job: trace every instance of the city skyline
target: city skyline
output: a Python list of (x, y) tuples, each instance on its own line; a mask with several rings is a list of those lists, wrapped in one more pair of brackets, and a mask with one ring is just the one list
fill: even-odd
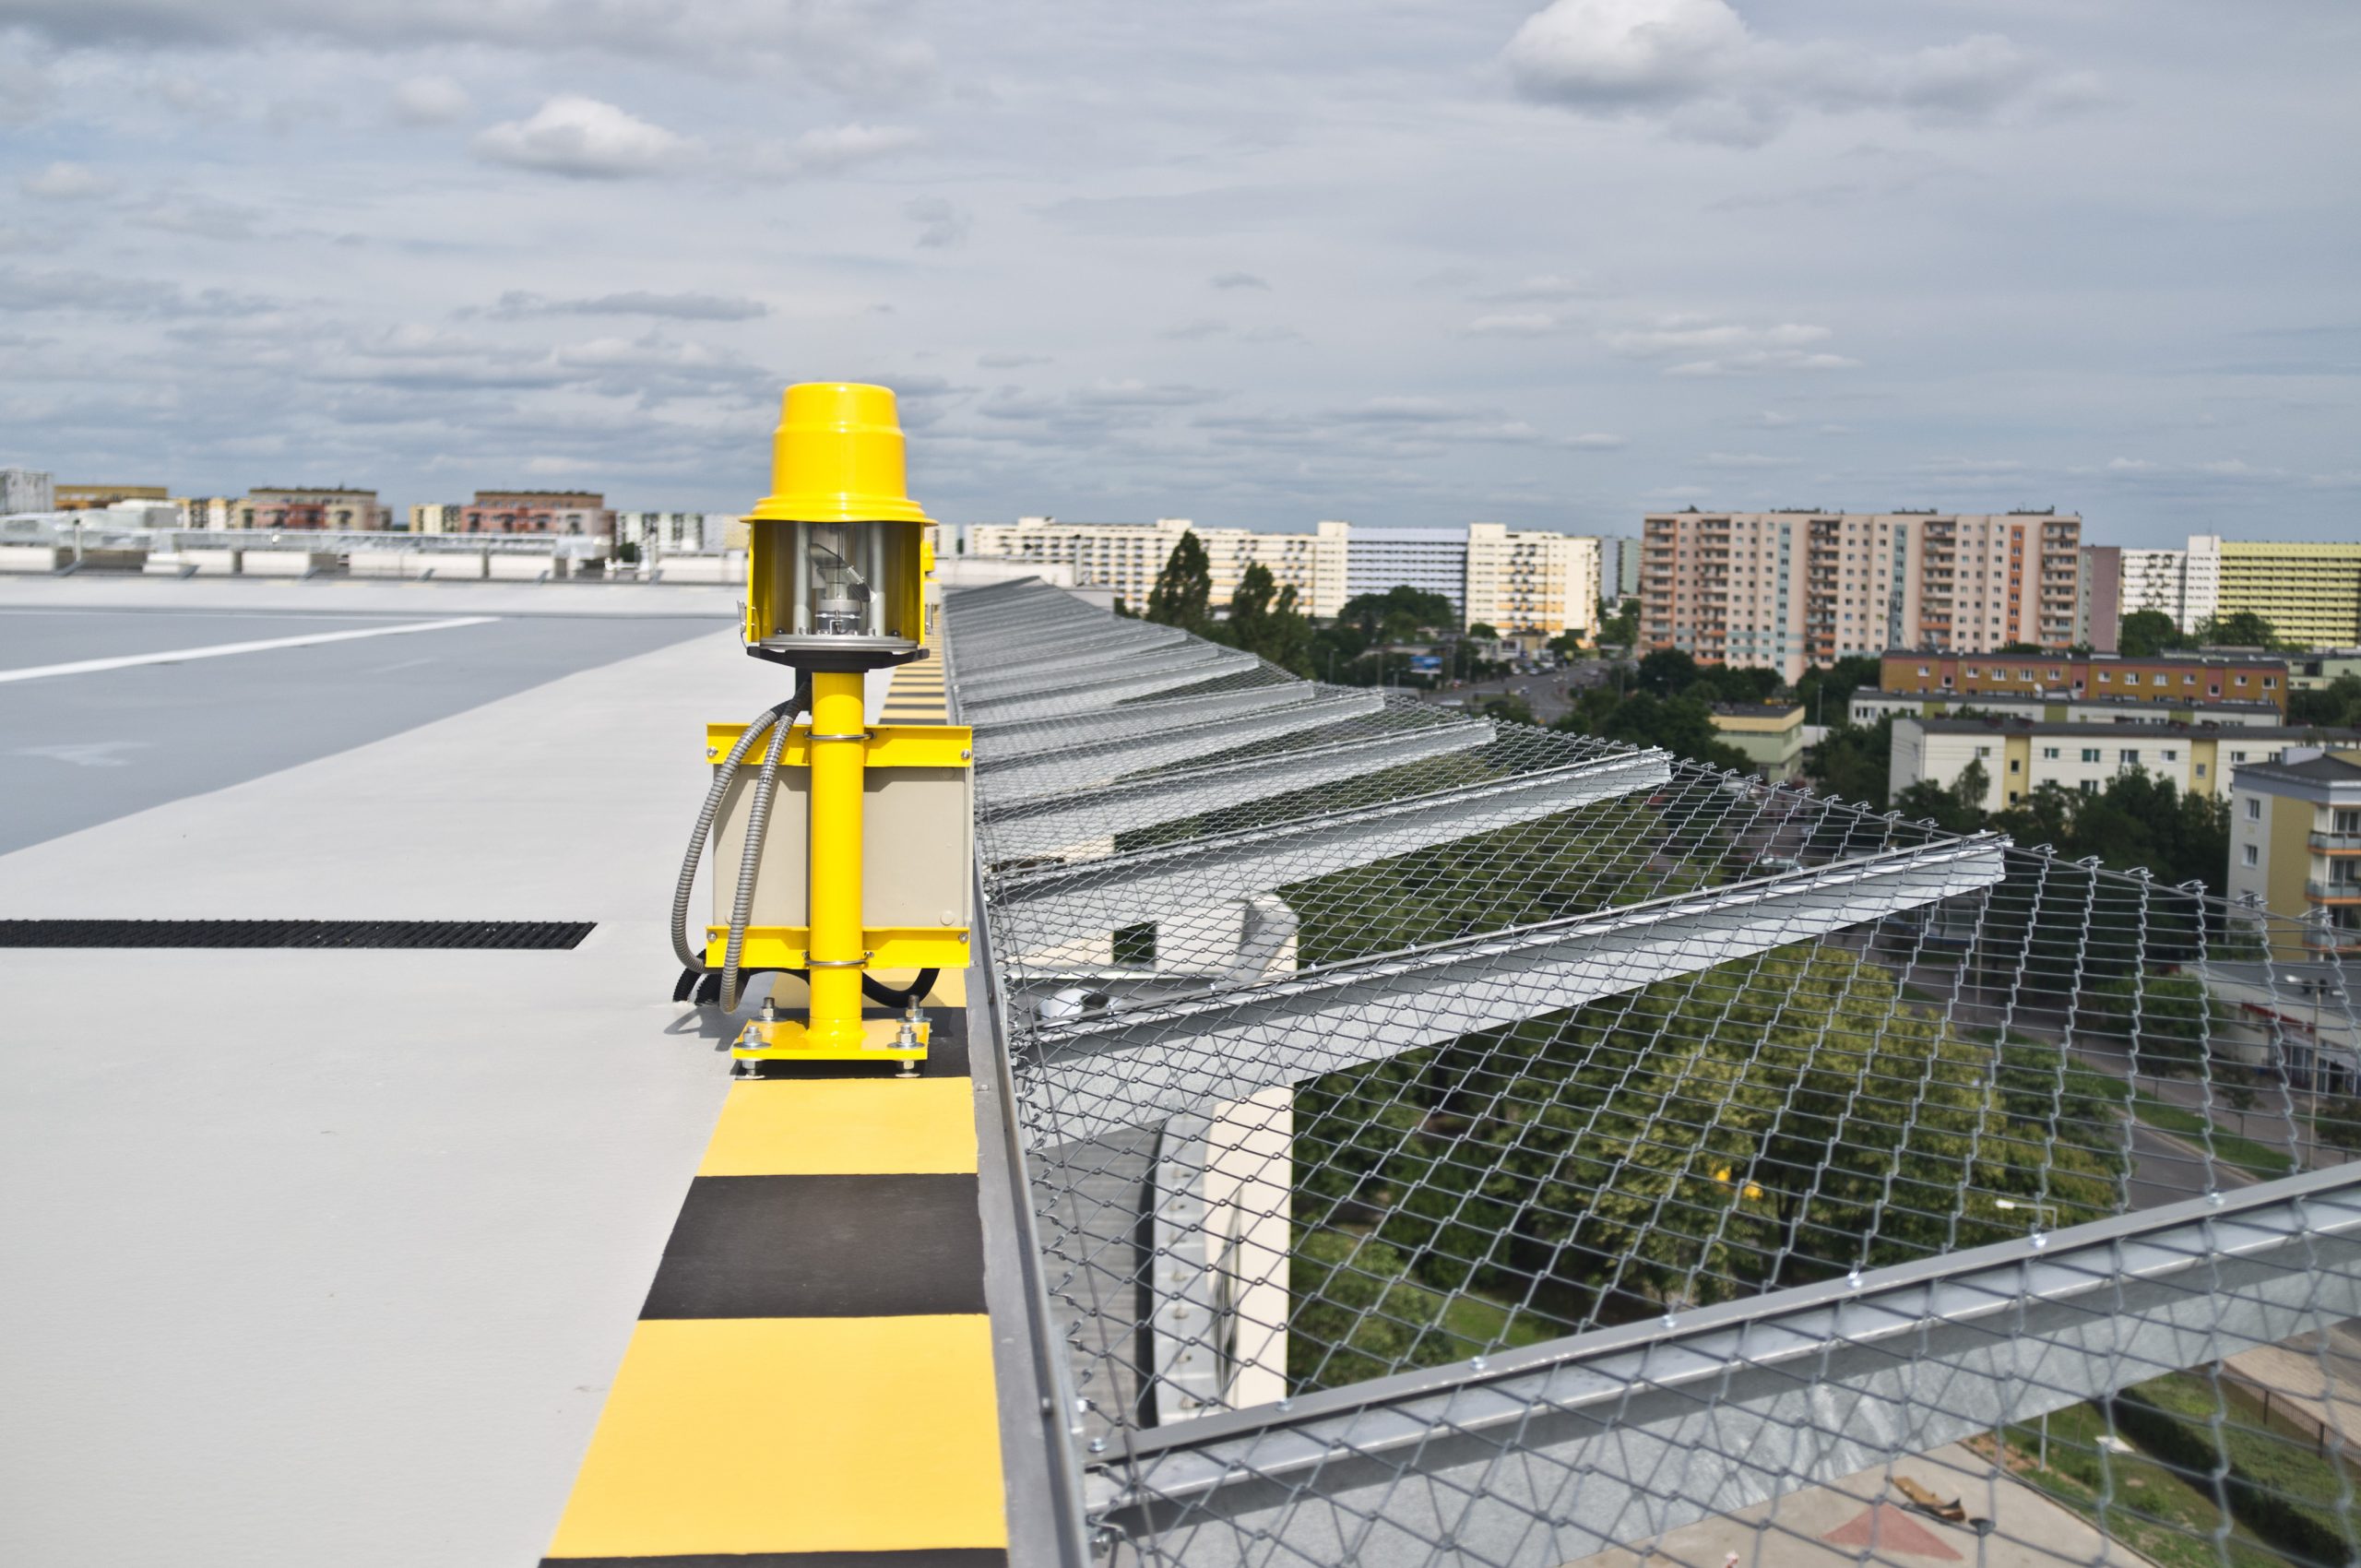
[(1670, 506), (2078, 510), (2112, 543), (2170, 546), (2193, 532), (2304, 540), (2352, 532), (2351, 203), (2350, 17), (2322, 5), (2281, 7), (2267, 29), (2199, 6), (1964, 9), (1573, 0), (1389, 14), (1379, 27), (1334, 6), (1257, 7), (1253, 26), (1146, 14), (1120, 26), (1044, 12), (704, 6), (685, 21), (649, 3), (407, 8), (0, 2), (0, 350), (12, 362), (6, 463), (219, 493), (264, 478), (337, 479), (410, 501), (495, 482), (594, 488), (639, 505), (741, 511), (754, 499), (774, 384), (814, 374), (895, 385), (919, 443), (913, 486), (944, 517), (1199, 516), (1266, 532), (1340, 515), (1372, 528), (1464, 518), (1609, 534)]

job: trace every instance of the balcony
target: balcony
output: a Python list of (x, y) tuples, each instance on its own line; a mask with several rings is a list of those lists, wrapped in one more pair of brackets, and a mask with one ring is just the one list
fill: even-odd
[(2303, 944), (2306, 948), (2314, 951), (2342, 954), (2361, 953), (2361, 927), (2343, 927), (2331, 926), (2326, 928), (2308, 927), (2303, 931)]
[(2345, 853), (2361, 854), (2361, 832), (2328, 832), (2313, 831), (2308, 836), (2308, 848), (2315, 852), (2333, 854)]
[[(2325, 904), (2361, 904), (2361, 878), (2348, 879), (2335, 879), (2326, 882), (2307, 880), (2306, 888), (2308, 901)], [(2361, 931), (2355, 931), (2355, 940), (2361, 940)]]

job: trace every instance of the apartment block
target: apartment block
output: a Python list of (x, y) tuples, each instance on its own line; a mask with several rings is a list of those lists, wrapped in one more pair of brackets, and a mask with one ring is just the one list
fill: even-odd
[(2046, 512), (1999, 515), (1771, 513), (1685, 513), (1651, 515), (1644, 520), (1641, 635), (1643, 647), (1679, 648), (1704, 661), (1774, 668), (1793, 681), (1809, 665), (1915, 645), (1981, 652), (2019, 642), (2063, 649), (2073, 641), (2080, 566), (2080, 517)]
[[(1926, 719), (1904, 717), (1894, 720), (1889, 778), (1890, 798), (1919, 781), (1953, 789), (1971, 764), (1980, 765), (1986, 777), (1984, 810), (2006, 810), (2045, 785), (2094, 795), (2121, 774), (2138, 770), (2171, 782), (2184, 793), (2213, 796), (2248, 765), (2266, 763), (2309, 740), (2316, 745), (2323, 731), (2283, 725), (2130, 727), (2102, 723), (2055, 723), (1975, 718)], [(2361, 743), (2361, 731), (2326, 731), (2327, 736), (2350, 743)]]
[(1489, 624), (1501, 634), (1536, 633), (1555, 636), (1570, 628), (1587, 632), (1595, 623), (1600, 568), (1599, 540), (1542, 531), (1513, 531), (1500, 524), (1476, 523), (1465, 531), (1464, 625)]
[(240, 499), (232, 496), (188, 496), (172, 498), (176, 527), (189, 529), (220, 530), (235, 528)]
[(53, 477), (51, 473), (22, 468), (0, 468), (0, 516), (52, 511), (56, 507)]
[(647, 556), (667, 553), (722, 553), (728, 547), (730, 526), (738, 521), (736, 515), (692, 512), (621, 511), (616, 514), (615, 536), (619, 543), (633, 543)]
[(2213, 612), (2225, 619), (2246, 611), (2262, 616), (2281, 639), (2307, 648), (2335, 648), (2361, 645), (2361, 543), (2270, 542), (2218, 540), (2201, 536), (2189, 541), (2192, 564), (2218, 552), (2218, 583)]
[(1959, 694), (1863, 689), (1852, 694), (1847, 716), (1855, 724), (1873, 724), (1888, 717), (1945, 718), (1972, 713), (2030, 722), (2068, 722), (2130, 726), (2177, 724), (2230, 727), (2278, 726), (2286, 720), (2281, 708), (2269, 701), (2175, 696), (2107, 696), (2035, 690), (2021, 692), (1988, 691), (1963, 696)]
[(1462, 529), (1356, 528), (1341, 520), (1322, 520), (1311, 533), (1271, 533), (1241, 529), (1198, 527), (1187, 518), (1165, 518), (1149, 525), (1073, 523), (1038, 516), (1010, 524), (972, 524), (964, 535), (969, 555), (1070, 568), (1076, 586), (1109, 590), (1134, 608), (1144, 606), (1172, 550), (1184, 533), (1193, 532), (1206, 552), (1216, 610), (1228, 603), (1248, 566), (1262, 564), (1281, 588), (1292, 586), (1307, 613), (1324, 618), (1337, 614), (1349, 598), (1406, 585), (1441, 595), (1469, 623), (1488, 623), (1501, 632), (1551, 635), (1594, 624), (1600, 558), (1596, 539), (1479, 523)]
[(2180, 630), (2192, 632), (2202, 616), (2192, 617), (2189, 580), (2189, 553), (2186, 551), (2145, 549), (2117, 550), (2119, 612), (2124, 616), (2142, 610), (2161, 612), (2170, 616)]
[(606, 506), (603, 494), (598, 493), (519, 490), (479, 490), (471, 502), (412, 505), (409, 513), (411, 529), (421, 533), (557, 534), (612, 538), (615, 532), (617, 513)]
[(2287, 660), (2278, 656), (2222, 652), (2132, 659), (2112, 655), (2020, 654), (1985, 656), (1888, 650), (1881, 659), (1880, 685), (1882, 692), (1929, 695), (1962, 700), (1983, 694), (2056, 694), (2061, 697), (2140, 697), (2154, 703), (2223, 699), (2269, 703), (2284, 716), (2286, 707), (2289, 671)]
[(2118, 651), (2123, 585), (2123, 552), (2119, 547), (2083, 545), (2079, 552), (2073, 643), (2103, 653)]
[(2269, 926), (2274, 958), (2290, 960), (2361, 952), (2361, 757), (2349, 732), (2331, 732), (2324, 748), (2317, 740), (2235, 767), (2231, 777), (2231, 845), (2226, 886), (2231, 903), (2284, 917), (2294, 927), (2274, 922)]
[(242, 529), (346, 530), (362, 531), (387, 529), (391, 523), (391, 510), (379, 505), (374, 491), (331, 487), (269, 487), (252, 490), (233, 507), (231, 526)]

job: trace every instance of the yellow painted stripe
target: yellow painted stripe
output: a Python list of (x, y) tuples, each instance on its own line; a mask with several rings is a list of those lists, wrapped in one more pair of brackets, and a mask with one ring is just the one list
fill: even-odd
[(947, 1077), (928, 1079), (777, 1079), (733, 1083), (697, 1174), (701, 1176), (966, 1173), (978, 1170), (971, 1079)]
[(567, 1557), (1003, 1548), (1007, 1543), (988, 1318), (979, 1314), (941, 1317), (658, 1320), (638, 1323), (549, 1555)]

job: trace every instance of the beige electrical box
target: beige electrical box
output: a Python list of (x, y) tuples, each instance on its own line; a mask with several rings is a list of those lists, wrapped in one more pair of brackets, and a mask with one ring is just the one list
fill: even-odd
[[(972, 774), (967, 763), (969, 731), (955, 726), (873, 726), (864, 773), (862, 920), (872, 968), (963, 967), (967, 964), (974, 862)], [(802, 968), (808, 932), (809, 790), (807, 725), (792, 731), (773, 793), (742, 964), (748, 968)], [(709, 863), (713, 877), (707, 963), (718, 966), (731, 912), (763, 748), (759, 744), (739, 766), (718, 814)], [(708, 751), (725, 755), (742, 726), (711, 726)]]

